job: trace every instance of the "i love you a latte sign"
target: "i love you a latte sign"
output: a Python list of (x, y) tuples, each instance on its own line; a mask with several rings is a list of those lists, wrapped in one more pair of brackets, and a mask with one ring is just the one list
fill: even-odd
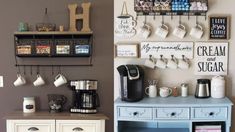
[(195, 57), (195, 74), (198, 75), (227, 75), (227, 70), (228, 52), (228, 43), (220, 42), (197, 42), (196, 44), (195, 42), (195, 47), (194, 51)]

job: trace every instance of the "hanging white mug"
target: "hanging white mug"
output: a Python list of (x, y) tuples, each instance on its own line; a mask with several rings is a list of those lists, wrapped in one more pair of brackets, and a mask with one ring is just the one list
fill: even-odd
[(147, 24), (145, 24), (139, 28), (138, 33), (138, 34), (142, 35), (143, 38), (147, 39), (151, 34), (151, 26)]
[(183, 39), (186, 34), (187, 30), (186, 32), (186, 27), (183, 25), (181, 24), (176, 27), (175, 28), (173, 32), (173, 35), (179, 38)]
[(176, 59), (172, 57), (172, 58), (167, 61), (167, 67), (171, 69), (177, 69), (178, 66), (177, 61)]
[(182, 59), (179, 59), (178, 62), (178, 67), (181, 69), (189, 69), (190, 64), (189, 63), (189, 59), (188, 59), (183, 55)]
[(160, 37), (162, 38), (166, 38), (169, 32), (168, 26), (164, 24), (163, 24), (157, 28), (155, 34)]
[(201, 25), (197, 24), (196, 26), (191, 29), (190, 34), (192, 37), (199, 39), (202, 37), (203, 33), (203, 29)]
[(14, 82), (14, 86), (21, 86), (25, 84), (26, 84), (26, 80), (25, 79), (21, 74), (17, 74), (17, 78)]
[(67, 83), (67, 79), (61, 74), (58, 74), (55, 78), (54, 84), (57, 88), (58, 87), (62, 85)]
[(45, 82), (43, 78), (42, 78), (40, 74), (37, 74), (37, 78), (33, 83), (34, 86), (41, 86), (45, 84)]

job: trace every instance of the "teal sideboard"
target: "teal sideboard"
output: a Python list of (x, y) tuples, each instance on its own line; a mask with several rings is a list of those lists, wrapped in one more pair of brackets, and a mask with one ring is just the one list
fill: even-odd
[(145, 98), (138, 102), (124, 102), (119, 98), (115, 100), (114, 107), (114, 132), (194, 132), (195, 128), (198, 124), (199, 126), (210, 125), (214, 125), (213, 127), (219, 126), (224, 127), (225, 131), (223, 132), (230, 132), (231, 122), (232, 107), (233, 103), (227, 98), (219, 99), (210, 98), (204, 99), (199, 99), (192, 96), (187, 97), (172, 97), (164, 98), (160, 97), (152, 98)]

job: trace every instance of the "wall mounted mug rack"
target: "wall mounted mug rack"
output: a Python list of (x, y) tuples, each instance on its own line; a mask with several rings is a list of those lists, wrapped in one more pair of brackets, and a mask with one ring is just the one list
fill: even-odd
[(193, 49), (194, 43), (192, 42), (142, 42), (140, 48), (141, 58), (149, 58), (150, 54), (153, 57), (158, 59), (163, 57), (168, 59), (172, 58), (172, 54), (175, 58), (180, 58), (181, 60), (182, 56), (186, 57), (184, 58), (193, 59)]

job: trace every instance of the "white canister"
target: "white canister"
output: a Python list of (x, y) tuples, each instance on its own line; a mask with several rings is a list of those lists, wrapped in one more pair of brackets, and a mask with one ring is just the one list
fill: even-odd
[(24, 97), (23, 106), (23, 112), (26, 113), (34, 113), (36, 108), (35, 107), (35, 101), (34, 97)]
[(224, 98), (225, 96), (225, 82), (224, 77), (220, 76), (216, 76), (212, 78), (211, 83), (211, 97), (214, 98)]
[(181, 86), (181, 96), (183, 97), (187, 97), (188, 95), (188, 84), (184, 83), (182, 83)]

